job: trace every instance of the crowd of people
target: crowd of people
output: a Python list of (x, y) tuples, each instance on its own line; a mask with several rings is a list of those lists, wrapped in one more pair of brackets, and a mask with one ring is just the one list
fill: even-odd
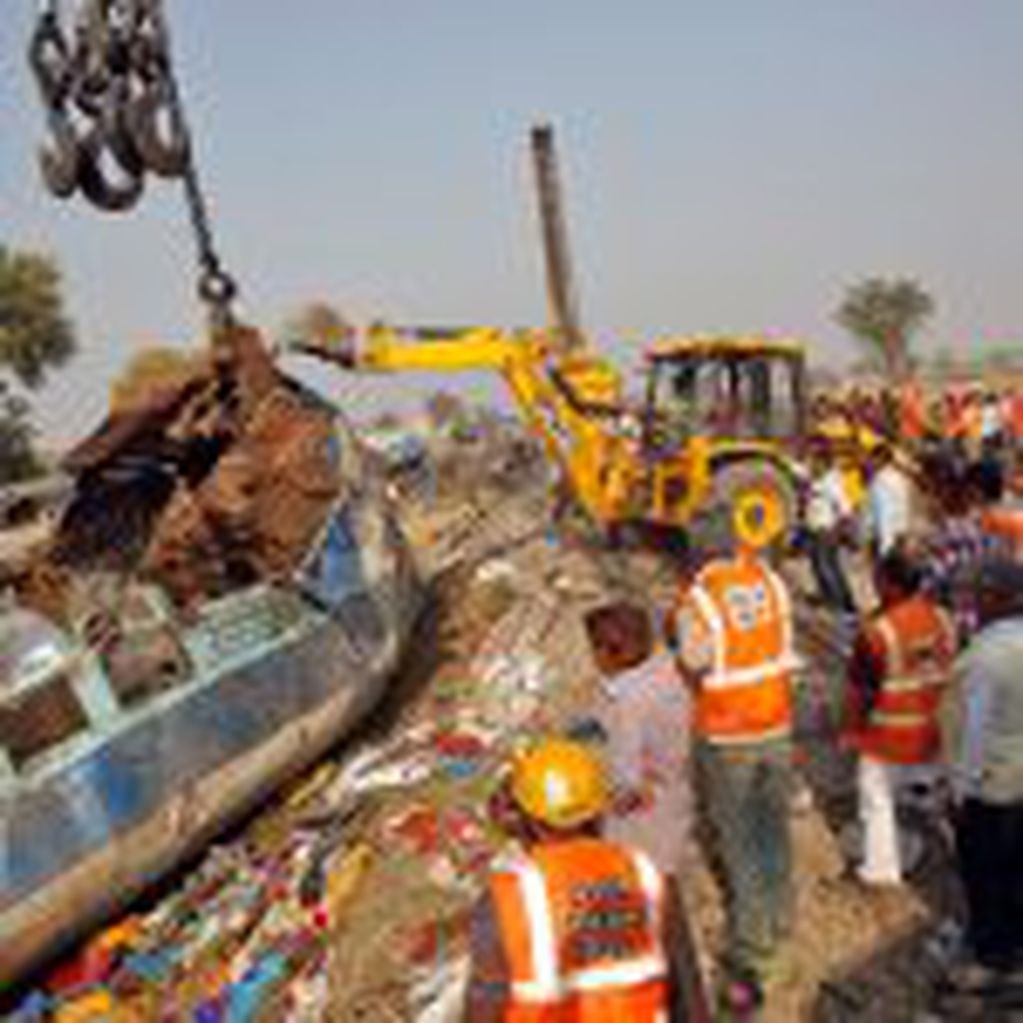
[[(473, 965), (465, 1018), (482, 1021), (655, 1021), (753, 1018), (794, 924), (791, 806), (794, 778), (794, 691), (800, 667), (791, 582), (766, 553), (742, 543), (743, 530), (734, 527), (731, 548), (688, 559), (679, 572), (678, 595), (657, 629), (647, 609), (625, 600), (591, 610), (584, 623), (602, 683), (598, 707), (570, 733), (533, 740), (512, 762), (498, 813), (522, 851), (494, 868), (473, 925)], [(879, 442), (862, 462), (825, 440), (813, 447), (801, 542), (824, 610), (853, 637), (841, 686), (844, 716), (835, 733), (835, 754), (852, 762), (863, 838), (859, 861), (849, 864), (847, 882), (865, 892), (906, 883), (897, 806), (906, 787), (926, 787), (950, 818), (965, 907), (959, 944), (948, 952), (944, 984), (979, 989), (1023, 972), (1023, 641), (1023, 464), (1009, 428), (1021, 402), (1004, 400), (975, 435), (919, 432), (911, 464), (894, 443)], [(710, 983), (699, 968), (681, 894), (695, 861), (694, 791), (704, 816), (722, 883), (725, 918), (724, 953)], [(936, 414), (965, 407), (988, 411), (990, 394), (935, 405)], [(869, 567), (870, 587), (850, 584), (848, 558)]]

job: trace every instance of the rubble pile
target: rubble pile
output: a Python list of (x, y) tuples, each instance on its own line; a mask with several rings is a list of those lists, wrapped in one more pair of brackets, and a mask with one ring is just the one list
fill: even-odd
[(221, 336), (210, 355), (195, 359), (191, 371), (162, 388), (140, 387), (137, 396), (121, 395), (117, 409), (98, 431), (67, 455), (64, 466), (76, 479), (75, 493), (48, 548), (26, 571), (19, 584), (19, 599), (57, 621), (72, 622), (82, 614), (75, 601), (90, 590), (89, 576), (137, 577), (158, 582), (180, 608), (189, 609), (202, 600), (261, 579), (280, 579), (294, 570), (343, 487), (343, 457), (331, 409), (277, 371), (257, 332), (238, 327)]

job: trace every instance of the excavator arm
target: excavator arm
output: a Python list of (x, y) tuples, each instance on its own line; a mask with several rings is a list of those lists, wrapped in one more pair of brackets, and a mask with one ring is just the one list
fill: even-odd
[(501, 374), (525, 424), (544, 446), (547, 458), (560, 466), (584, 510), (598, 522), (614, 518), (614, 503), (627, 488), (616, 485), (612, 477), (629, 460), (619, 457), (627, 441), (618, 428), (622, 412), (620, 378), (609, 365), (585, 352), (553, 352), (547, 334), (541, 331), (508, 331), (485, 327), (443, 330), (423, 329), (405, 330), (377, 323), (361, 333), (349, 329), (329, 344), (297, 344), (295, 348), (350, 370), (385, 372), (428, 371), (438, 372), (487, 371)]

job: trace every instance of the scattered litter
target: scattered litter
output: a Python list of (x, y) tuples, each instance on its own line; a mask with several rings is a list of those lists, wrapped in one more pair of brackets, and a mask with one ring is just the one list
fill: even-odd
[(485, 562), (474, 572), (474, 580), (478, 583), (489, 583), (501, 580), (512, 580), (518, 575), (518, 571), (513, 564), (504, 559), (497, 559)]
[[(21, 1003), (15, 1023), (103, 1019), (126, 1023), (171, 1019), (201, 1023), (255, 1023), (270, 1019), (306, 1023), (332, 1018), (412, 1019), (430, 1023), (460, 1020), (467, 972), (468, 917), (493, 858), (508, 841), (500, 813), (492, 812), (502, 764), (525, 732), (558, 719), (565, 709), (565, 680), (575, 683), (576, 667), (563, 661), (563, 635), (553, 633), (568, 600), (548, 586), (525, 593), (527, 581), (544, 579), (519, 564), (520, 547), (514, 555), (457, 558), (468, 569), (452, 576), (450, 599), (458, 609), (446, 660), (426, 691), (408, 708), (386, 737), (324, 762), (291, 785), (238, 836), (208, 849), (200, 864), (156, 904), (105, 929)], [(467, 535), (489, 534), (475, 547), (500, 549), (500, 533), (521, 531), (521, 523), (504, 523), (496, 516), (466, 524)], [(380, 883), (362, 884), (372, 874)]]
[(458, 1023), (462, 1016), (466, 986), (469, 978), (470, 964), (467, 955), (435, 966), (431, 969), (420, 969), (414, 977), (409, 993), (409, 1017), (417, 1023)]

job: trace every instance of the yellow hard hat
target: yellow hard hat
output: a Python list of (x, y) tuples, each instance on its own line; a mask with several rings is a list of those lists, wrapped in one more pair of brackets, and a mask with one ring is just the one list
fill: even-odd
[(602, 762), (592, 750), (580, 743), (558, 738), (546, 738), (532, 745), (517, 757), (512, 766), (511, 793), (516, 804), (533, 819), (556, 829), (572, 829), (600, 815), (606, 806), (608, 796), (607, 783)]

